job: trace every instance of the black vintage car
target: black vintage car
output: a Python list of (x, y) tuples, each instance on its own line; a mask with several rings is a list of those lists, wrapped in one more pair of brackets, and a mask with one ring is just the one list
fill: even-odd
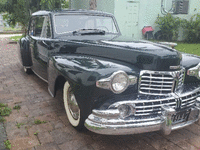
[(162, 44), (145, 41), (133, 40), (122, 36), (115, 19), (111, 14), (97, 11), (75, 10), (65, 10), (61, 11), (41, 11), (33, 13), (29, 25), (28, 34), (19, 41), (19, 55), (25, 72), (29, 74), (33, 71), (37, 75), (42, 79), (48, 83), (48, 90), (53, 98), (59, 88), (63, 88), (63, 96), (66, 113), (70, 123), (77, 129), (82, 129), (84, 126), (91, 131), (101, 134), (133, 134), (161, 130), (165, 134), (170, 134), (171, 130), (178, 129), (190, 125), (199, 119), (200, 99), (200, 58), (196, 56), (179, 52), (173, 48)]

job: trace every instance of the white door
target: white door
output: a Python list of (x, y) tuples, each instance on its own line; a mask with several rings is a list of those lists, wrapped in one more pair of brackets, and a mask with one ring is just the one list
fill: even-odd
[(128, 1), (127, 3), (126, 1), (126, 7), (125, 11), (127, 12), (124, 12), (126, 16), (125, 17), (125, 21), (124, 25), (125, 29), (124, 35), (127, 36), (135, 37), (135, 39), (138, 35), (138, 17), (139, 13), (138, 15), (139, 9), (139, 2), (132, 1)]

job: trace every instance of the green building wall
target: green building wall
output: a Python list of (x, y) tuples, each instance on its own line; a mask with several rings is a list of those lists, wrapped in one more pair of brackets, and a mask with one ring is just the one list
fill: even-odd
[[(159, 30), (159, 29), (155, 23), (156, 20), (158, 16), (164, 16), (161, 12), (161, 0), (97, 0), (97, 10), (103, 11), (111, 13), (115, 16), (122, 34), (125, 33), (124, 22), (124, 20), (127, 14), (125, 12), (126, 6), (128, 2), (137, 3), (139, 3), (138, 19), (138, 23), (137, 27), (134, 27), (134, 30), (136, 30), (138, 34), (134, 36), (137, 38), (142, 38), (142, 30), (144, 26), (152, 26), (155, 30), (155, 31)], [(173, 16), (183, 18), (189, 19), (195, 14), (200, 13), (200, 0), (189, 0), (189, 3), (188, 14), (173, 14)], [(71, 8), (74, 9), (89, 9), (89, 4), (90, 0), (71, 0)], [(179, 40), (181, 40), (182, 35), (182, 31), (180, 28), (180, 36)]]

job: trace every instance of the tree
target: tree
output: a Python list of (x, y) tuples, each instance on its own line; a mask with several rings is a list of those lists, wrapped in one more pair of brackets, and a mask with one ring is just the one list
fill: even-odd
[(0, 13), (4, 13), (3, 17), (6, 22), (11, 26), (15, 26), (17, 22), (18, 23), (22, 26), (22, 28), (26, 34), (29, 19), (32, 13), (37, 11), (40, 10), (57, 10), (62, 8), (68, 6), (66, 1), (64, 0), (1, 0), (0, 3)]

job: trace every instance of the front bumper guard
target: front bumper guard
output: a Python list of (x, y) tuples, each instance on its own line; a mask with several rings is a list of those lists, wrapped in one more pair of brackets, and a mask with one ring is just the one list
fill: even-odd
[(164, 104), (161, 108), (161, 116), (154, 118), (142, 119), (138, 120), (134, 119), (124, 120), (120, 118), (116, 118), (116, 116), (119, 116), (119, 111), (115, 110), (103, 110), (105, 111), (97, 110), (93, 110), (93, 113), (86, 119), (85, 124), (86, 128), (91, 131), (100, 134), (116, 135), (135, 134), (143, 133), (148, 132), (158, 131), (160, 130), (165, 135), (169, 135), (173, 129), (174, 130), (179, 129), (187, 126), (192, 124), (200, 119), (200, 100), (199, 96), (196, 100), (195, 104), (196, 105), (191, 108), (190, 107), (191, 111), (190, 114), (186, 122), (184, 122), (172, 125), (172, 115), (176, 114), (176, 110), (169, 106), (165, 105)]

